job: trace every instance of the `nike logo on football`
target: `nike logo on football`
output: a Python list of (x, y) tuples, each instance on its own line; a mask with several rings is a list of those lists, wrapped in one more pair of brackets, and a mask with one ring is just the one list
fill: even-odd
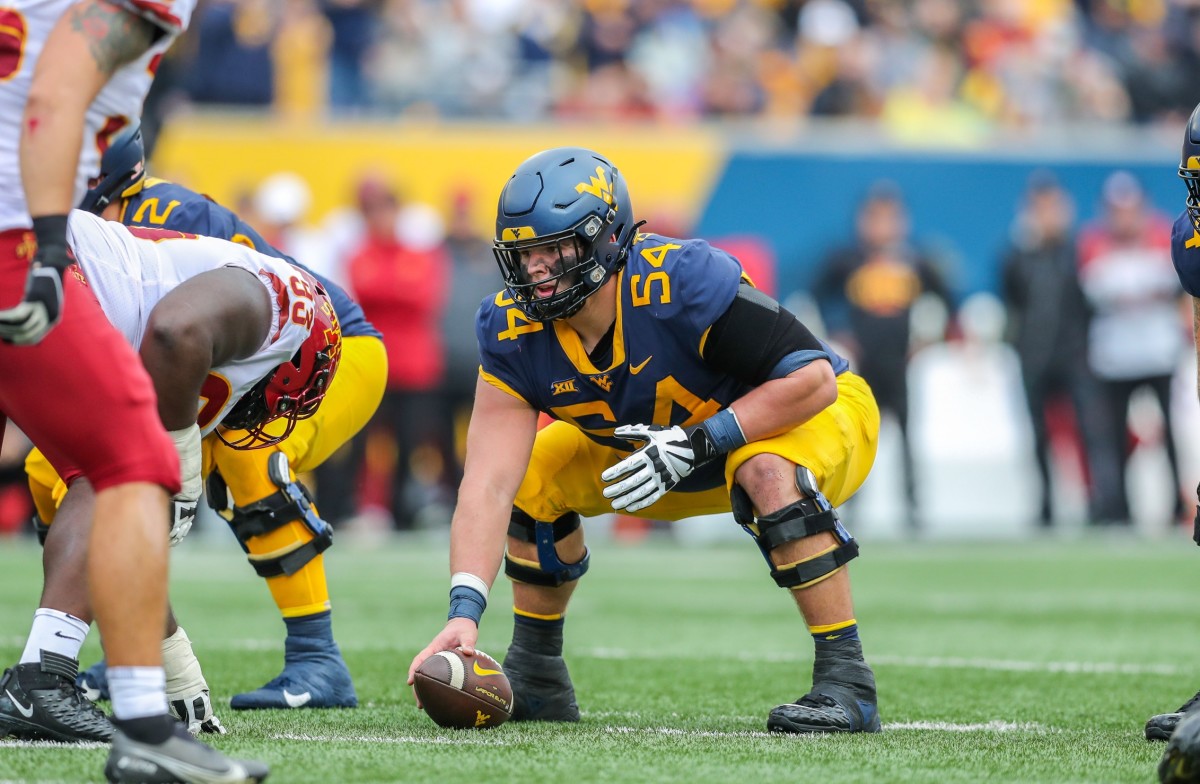
[(23, 705), (12, 695), (11, 691), (7, 690), (4, 692), (9, 698), (22, 716), (29, 718), (32, 716), (33, 712), (32, 702), (28, 707)]
[(636, 375), (649, 363), (652, 358), (652, 355), (650, 355), (642, 362), (636, 365), (630, 365), (630, 375)]
[(473, 664), (474, 673), (478, 676), (487, 676), (500, 674), (500, 670), (481, 668), (477, 659)]
[(285, 700), (289, 707), (294, 708), (299, 708), (305, 706), (311, 699), (311, 692), (307, 691), (301, 694), (295, 695), (284, 689), (283, 694)]

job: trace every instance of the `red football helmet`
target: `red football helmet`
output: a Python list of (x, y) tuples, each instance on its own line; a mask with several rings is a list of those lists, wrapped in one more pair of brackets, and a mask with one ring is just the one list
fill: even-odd
[[(285, 362), (243, 396), (224, 418), (217, 434), (229, 446), (236, 449), (257, 449), (277, 444), (289, 436), (299, 420), (309, 418), (315, 414), (335, 374), (340, 361), (342, 335), (339, 321), (331, 301), (323, 287), (306, 275), (314, 291), (314, 317), (310, 333), (290, 362)], [(284, 418), (286, 423), (282, 430), (273, 426), (267, 433), (267, 425)], [(243, 431), (225, 434), (222, 430)]]

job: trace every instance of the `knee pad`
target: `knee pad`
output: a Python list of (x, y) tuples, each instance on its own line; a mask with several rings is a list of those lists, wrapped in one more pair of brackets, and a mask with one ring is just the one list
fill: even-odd
[[(279, 491), (246, 506), (235, 506), (229, 511), (228, 493), (223, 478), (215, 470), (208, 478), (207, 493), (210, 505), (226, 519), (248, 559), (258, 575), (265, 578), (294, 574), (332, 545), (332, 527), (317, 515), (309, 490), (301, 482), (291, 480), (287, 456), (281, 452), (276, 452), (268, 459), (268, 475)], [(294, 521), (299, 521), (313, 534), (312, 538), (267, 554), (252, 554), (248, 545), (249, 539), (269, 533)]]
[[(735, 521), (754, 538), (771, 570), (771, 576), (780, 587), (795, 589), (805, 588), (828, 577), (858, 555), (858, 545), (842, 525), (836, 511), (819, 490), (812, 472), (803, 466), (796, 466), (797, 486), (802, 495), (801, 499), (770, 514), (755, 519), (751, 499), (744, 489), (735, 484), (731, 493), (731, 504)], [(782, 544), (825, 532), (832, 532), (838, 542), (831, 549), (801, 561), (776, 568), (770, 558), (770, 552)]]
[(510, 579), (529, 584), (550, 587), (557, 587), (576, 580), (586, 573), (589, 565), (590, 553), (586, 550), (581, 560), (573, 564), (564, 563), (558, 556), (554, 544), (580, 528), (579, 514), (571, 512), (550, 523), (538, 521), (514, 506), (510, 521), (508, 535), (523, 541), (536, 544), (538, 560), (537, 567), (516, 560), (505, 554), (505, 573)]

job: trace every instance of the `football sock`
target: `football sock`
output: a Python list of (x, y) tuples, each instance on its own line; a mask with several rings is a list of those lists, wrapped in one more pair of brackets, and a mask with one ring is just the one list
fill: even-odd
[(136, 741), (144, 743), (155, 744), (163, 743), (172, 735), (175, 722), (167, 714), (128, 719), (114, 719), (112, 723), (127, 736)]
[(813, 637), (817, 647), (839, 640), (858, 640), (858, 628), (855, 618), (834, 624), (815, 626), (809, 626), (809, 630)]
[(563, 648), (563, 631), (566, 618), (560, 614), (553, 616), (544, 616), (527, 613), (514, 608), (514, 627), (512, 644), (540, 654), (561, 656)]
[(325, 641), (332, 645), (334, 641), (332, 631), (331, 612), (327, 610), (322, 612), (310, 615), (294, 617), (285, 617), (284, 621), (287, 627), (287, 638), (300, 637)]
[(872, 671), (863, 658), (861, 641), (857, 638), (823, 642), (815, 646), (815, 655), (813, 667), (813, 684), (834, 683), (852, 687), (861, 698), (872, 701), (876, 699), (875, 679)]
[(165, 673), (163, 667), (135, 667), (108, 666), (107, 673), (114, 717), (123, 720), (145, 718), (167, 713), (168, 708), (165, 693)]
[(78, 660), (80, 650), (91, 626), (78, 618), (57, 610), (46, 608), (41, 608), (35, 611), (32, 627), (19, 663), (41, 662), (41, 650), (47, 650)]

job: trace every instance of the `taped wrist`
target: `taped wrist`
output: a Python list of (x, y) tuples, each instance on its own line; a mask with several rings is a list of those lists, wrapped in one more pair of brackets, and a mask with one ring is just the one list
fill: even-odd
[(202, 439), (200, 431), (195, 423), (183, 429), (168, 431), (178, 453), (181, 472), (181, 490), (176, 497), (192, 502), (197, 501), (203, 489), (203, 483), (201, 478), (202, 468)]
[(747, 441), (733, 408), (726, 408), (697, 425), (684, 429), (695, 457), (695, 466), (698, 467), (746, 444)]
[(38, 246), (42, 251), (38, 256), (39, 262), (45, 265), (52, 266), (62, 271), (69, 265), (70, 260), (67, 250), (67, 234), (68, 218), (66, 214), (42, 216), (33, 218), (32, 227)]
[(481, 592), (469, 586), (460, 584), (451, 586), (450, 595), (450, 605), (448, 615), (448, 620), (461, 617), (470, 619), (478, 626), (486, 606), (486, 597)]

